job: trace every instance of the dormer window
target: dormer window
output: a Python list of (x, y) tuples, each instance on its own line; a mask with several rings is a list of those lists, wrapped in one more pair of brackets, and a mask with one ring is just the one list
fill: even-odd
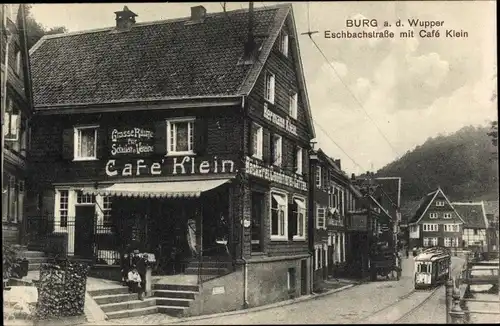
[(287, 32), (283, 30), (280, 35), (280, 50), (283, 54), (284, 56), (288, 56), (289, 40), (289, 38)]

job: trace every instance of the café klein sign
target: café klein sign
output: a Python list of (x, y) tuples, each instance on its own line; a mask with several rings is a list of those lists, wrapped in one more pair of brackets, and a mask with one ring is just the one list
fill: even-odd
[(133, 155), (148, 155), (154, 153), (154, 131), (138, 127), (120, 130), (118, 129), (112, 129), (110, 136), (111, 144), (111, 154), (114, 158), (116, 156)]

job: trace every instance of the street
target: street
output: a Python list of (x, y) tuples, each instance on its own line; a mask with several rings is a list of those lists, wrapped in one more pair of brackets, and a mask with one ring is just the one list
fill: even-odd
[[(391, 280), (366, 283), (352, 288), (315, 299), (284, 306), (263, 310), (238, 314), (183, 321), (170, 317), (157, 314), (153, 315), (134, 318), (123, 319), (112, 321), (116, 324), (126, 325), (137, 324), (147, 325), (156, 324), (217, 325), (255, 324), (319, 324), (324, 323), (343, 324), (393, 322), (400, 318), (405, 313), (425, 299), (427, 292), (422, 293), (412, 298), (413, 302), (405, 304), (410, 306), (403, 312), (400, 307), (395, 308), (389, 307), (405, 298), (413, 289), (413, 257), (402, 259), (403, 271), (400, 281)], [(445, 307), (435, 303), (444, 303), (444, 289), (437, 289), (438, 293), (423, 306), (405, 318), (404, 322), (416, 321), (423, 322), (440, 322), (444, 319)], [(464, 260), (452, 257), (453, 269), (458, 269), (462, 264)], [(389, 313), (387, 307), (397, 311)], [(426, 309), (432, 306), (432, 310)]]

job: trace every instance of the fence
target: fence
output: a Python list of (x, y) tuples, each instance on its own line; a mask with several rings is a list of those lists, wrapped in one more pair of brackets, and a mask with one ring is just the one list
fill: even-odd
[[(477, 310), (469, 306), (477, 303), (484, 304), (494, 304), (500, 308), (500, 301), (489, 297), (480, 299), (476, 298), (470, 287), (474, 285), (492, 285), (489, 292), (498, 298), (499, 284), (499, 271), (499, 262), (483, 262), (472, 259), (470, 255), (467, 254), (461, 277), (451, 280), (446, 283), (446, 299), (447, 323), (458, 324), (470, 323), (472, 317), (493, 316), (492, 321), (496, 321), (500, 318), (500, 309), (496, 308), (484, 310)], [(479, 275), (473, 275), (472, 271), (487, 272), (492, 272)]]

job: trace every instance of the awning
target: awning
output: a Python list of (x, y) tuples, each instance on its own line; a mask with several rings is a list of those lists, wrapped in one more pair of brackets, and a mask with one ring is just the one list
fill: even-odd
[(283, 197), (282, 197), (278, 195), (274, 194), (272, 195), (274, 199), (275, 199), (279, 206), (286, 206), (286, 203)]
[(202, 193), (216, 188), (231, 180), (229, 179), (219, 179), (217, 180), (178, 181), (170, 182), (131, 183), (117, 183), (106, 187), (94, 189), (90, 188), (83, 189), (83, 194), (88, 194), (108, 196), (138, 197), (147, 198), (170, 198), (193, 197), (199, 197)]

